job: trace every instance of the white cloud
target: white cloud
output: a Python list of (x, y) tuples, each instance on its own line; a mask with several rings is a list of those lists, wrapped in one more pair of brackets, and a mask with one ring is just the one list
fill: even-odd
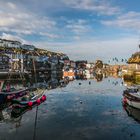
[(60, 38), (61, 37), (55, 34), (45, 32), (41, 32), (37, 34), (44, 36), (45, 36), (49, 38), (54, 39)]
[(74, 36), (73, 38), (76, 40), (80, 40), (80, 36)]
[(1, 37), (0, 35), (0, 38), (10, 40), (18, 41), (25, 44), (28, 44), (29, 42), (18, 36), (5, 33), (2, 33)]
[(130, 30), (133, 29), (137, 31), (139, 30), (140, 32), (140, 12), (136, 12), (130, 11), (130, 12), (123, 14), (117, 17), (116, 19), (103, 21), (101, 23), (105, 25), (110, 26), (125, 28), (130, 29)]
[(37, 14), (32, 13), (27, 9), (23, 9), (17, 6), (13, 3), (10, 2), (6, 3), (0, 2), (0, 19), (0, 31), (5, 32), (10, 32), (20, 34), (30, 35), (31, 34), (38, 34), (38, 32), (40, 32), (44, 33), (48, 32), (54, 28), (55, 28), (56, 22), (47, 17), (42, 17), (35, 15)]
[(68, 25), (67, 23), (66, 28), (70, 30), (71, 31), (76, 34), (80, 34), (85, 33), (90, 31), (90, 26), (88, 25), (88, 21), (79, 19), (80, 20), (76, 20), (68, 21)]
[(106, 15), (112, 15), (116, 14), (120, 12), (120, 8), (115, 6), (112, 6), (109, 2), (105, 0), (106, 1), (102, 0), (101, 1), (95, 0), (68, 0), (70, 1), (66, 0), (62, 0), (67, 6), (78, 9), (86, 10), (96, 12), (99, 14)]
[[(97, 24), (101, 19), (101, 18), (108, 19), (112, 18), (114, 20), (108, 20), (102, 21), (102, 24), (109, 26), (112, 26), (130, 29), (140, 29), (140, 13), (136, 12), (129, 12), (125, 14), (120, 13), (121, 9), (117, 6), (113, 6), (111, 3), (106, 0), (58, 0), (56, 3), (56, 0), (47, 0), (47, 3), (45, 0), (39, 1), (30, 0), (29, 2), (26, 0), (20, 2), (17, 0), (9, 2), (2, 0), (0, 2), (0, 32), (4, 32), (1, 37), (8, 39), (18, 40), (22, 42), (25, 41), (22, 37), (25, 37), (29, 39), (27, 35), (32, 35), (36, 38), (36, 35), (41, 37), (41, 40), (45, 40), (45, 42), (37, 42), (34, 40), (33, 44), (54, 51), (64, 52), (73, 59), (86, 59), (90, 60), (101, 59), (108, 59), (114, 56), (129, 56), (134, 52), (137, 45), (138, 40), (134, 36), (126, 38), (121, 38), (114, 40), (99, 40), (92, 37), (94, 30), (93, 20), (96, 21), (95, 26), (97, 25), (97, 34), (101, 39), (102, 35), (98, 35), (105, 32), (102, 26)], [(74, 13), (76, 12), (80, 15), (70, 15), (69, 12)], [(93, 16), (90, 17), (93, 18), (95, 13), (95, 19), (90, 19), (89, 18), (89, 14)], [(50, 14), (50, 17), (47, 17), (47, 9)], [(65, 17), (64, 19), (60, 18), (60, 15)], [(97, 17), (101, 14), (105, 16)], [(30, 7), (29, 4), (34, 3)], [(60, 42), (55, 42), (59, 39)], [(84, 17), (86, 14), (88, 17)], [(16, 34), (14, 36), (10, 34)], [(81, 19), (78, 18), (81, 17)]]
[(46, 42), (34, 42), (36, 45), (44, 48), (46, 45), (46, 49), (48, 49), (54, 51), (63, 52), (67, 54), (71, 59), (75, 60), (82, 59), (86, 59), (90, 61), (93, 61), (97, 59), (101, 59), (107, 62), (108, 62), (108, 60), (114, 57), (123, 58), (127, 58), (131, 56), (135, 51), (138, 51), (138, 38), (135, 36), (128, 36), (130, 37), (125, 37), (117, 39), (112, 40), (102, 40), (94, 39), (94, 38), (91, 40), (85, 40), (77, 42), (69, 43)]
[(17, 8), (15, 4), (10, 2), (9, 2), (6, 4), (10, 7), (8, 8), (15, 9)]
[(7, 17), (4, 17), (1, 13), (0, 15), (1, 18), (0, 23), (0, 27), (9, 26), (11, 26), (17, 23), (17, 20), (16, 22), (15, 18), (9, 16), (7, 20)]

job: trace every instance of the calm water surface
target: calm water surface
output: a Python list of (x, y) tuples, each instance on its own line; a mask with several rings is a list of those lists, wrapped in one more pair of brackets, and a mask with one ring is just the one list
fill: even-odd
[[(133, 113), (135, 110), (128, 108), (129, 114), (126, 112), (121, 103), (123, 90), (124, 88), (121, 84), (121, 79), (108, 78), (103, 80), (102, 82), (97, 82), (93, 80), (79, 81), (75, 81), (71, 82), (64, 88), (58, 88), (50, 91), (46, 91), (47, 99), (44, 103), (38, 106), (38, 111), (36, 107), (35, 108), (25, 113), (21, 116), (15, 119), (5, 115), (6, 118), (0, 122), (0, 140), (33, 140), (31, 139), (40, 140), (94, 140), (107, 139), (111, 140), (114, 139), (118, 140), (133, 139), (140, 139), (140, 124), (135, 119), (139, 120), (140, 116), (139, 111)], [(35, 122), (36, 112), (37, 110), (37, 118)], [(9, 110), (4, 110), (6, 111), (2, 113), (7, 113)], [(91, 81), (91, 84), (88, 82)], [(81, 85), (78, 84), (81, 83)]]

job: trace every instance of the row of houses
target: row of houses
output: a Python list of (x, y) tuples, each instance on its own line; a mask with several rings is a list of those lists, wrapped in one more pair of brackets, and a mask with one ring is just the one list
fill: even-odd
[(58, 65), (61, 66), (61, 70), (62, 68), (65, 60), (69, 60), (68, 56), (66, 54), (53, 52), (43, 49), (38, 48), (33, 45), (23, 44), (21, 42), (17, 41), (8, 40), (4, 39), (0, 39), (0, 72), (21, 72), (26, 73), (34, 71), (34, 70), (39, 71), (53, 70), (55, 66), (57, 67)]

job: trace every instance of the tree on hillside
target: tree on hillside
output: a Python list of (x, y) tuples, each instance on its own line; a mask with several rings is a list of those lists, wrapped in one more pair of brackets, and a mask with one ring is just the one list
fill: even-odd
[(103, 69), (101, 68), (103, 68), (103, 62), (100, 60), (96, 60), (95, 64), (95, 68)]

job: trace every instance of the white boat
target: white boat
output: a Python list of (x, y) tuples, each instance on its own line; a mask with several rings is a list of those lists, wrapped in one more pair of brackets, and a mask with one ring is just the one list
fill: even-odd
[(129, 117), (130, 116), (131, 117), (135, 120), (140, 123), (140, 110), (130, 106), (128, 105), (124, 105), (126, 106), (123, 106)]
[(125, 104), (127, 104), (135, 108), (136, 108), (140, 109), (140, 93), (139, 88), (135, 87), (133, 87), (129, 88), (131, 87), (127, 88), (128, 89), (124, 90), (123, 97), (124, 95), (123, 102)]

